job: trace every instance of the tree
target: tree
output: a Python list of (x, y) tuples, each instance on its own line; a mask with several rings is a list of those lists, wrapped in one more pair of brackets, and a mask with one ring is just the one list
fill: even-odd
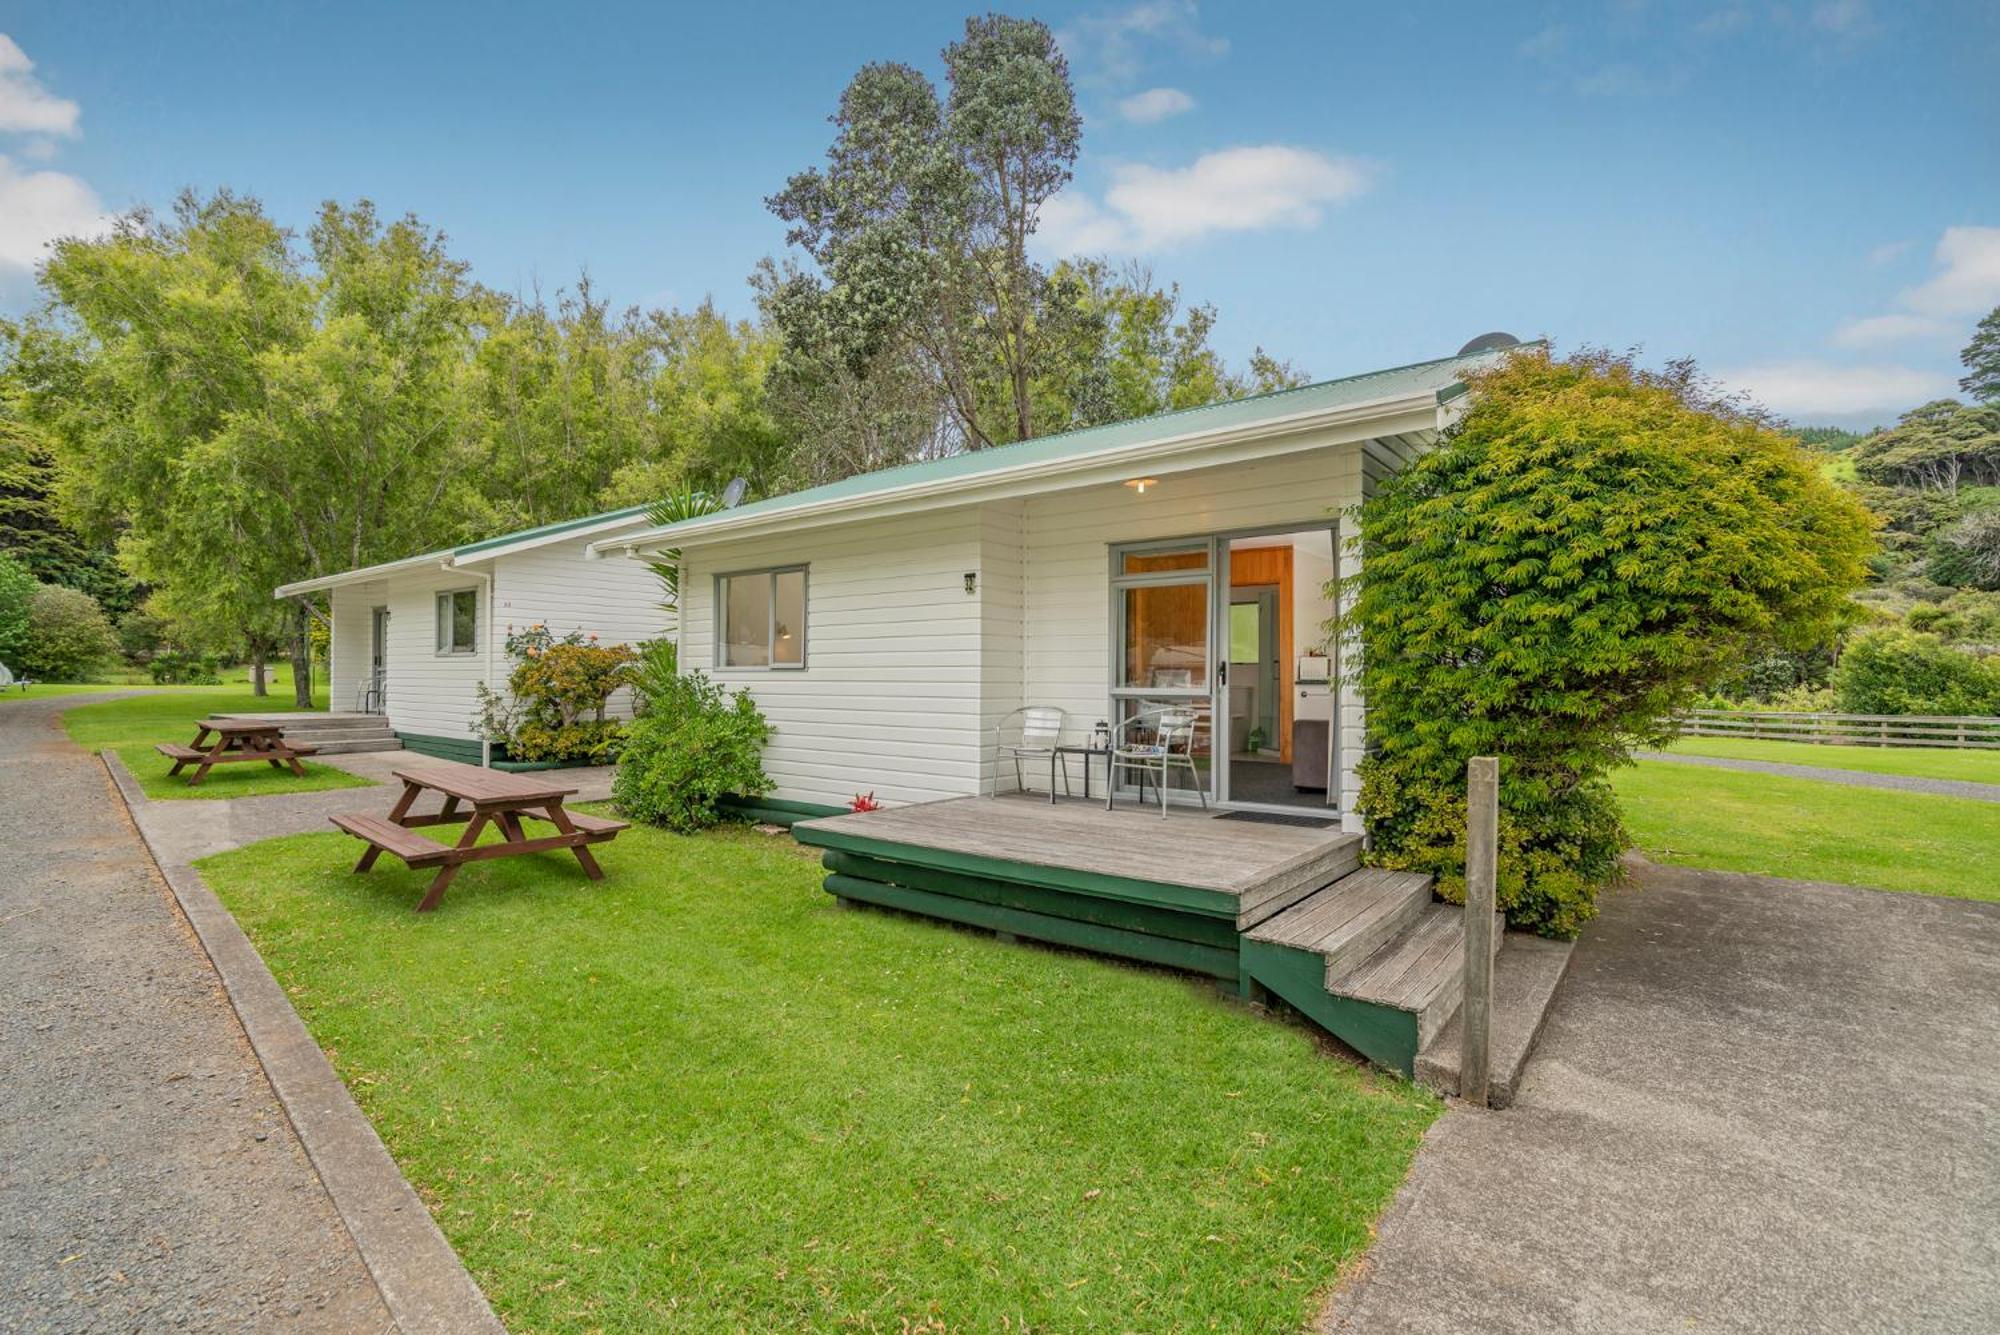
[(2000, 485), (2000, 403), (1967, 406), (1949, 398), (1926, 403), (1903, 414), (1895, 427), (1868, 437), (1851, 451), (1859, 478), (1882, 485), (1927, 489), (1955, 495), (1961, 485)]
[(589, 512), (620, 468), (657, 453), (652, 392), (656, 348), (635, 309), (616, 316), (596, 297), (586, 276), (572, 293), (559, 293), (553, 308), (539, 298), (514, 304), (478, 343), (476, 358), (487, 456), (483, 470), (490, 528), (502, 530), (553, 522)]
[(1062, 342), (1068, 306), (1052, 295), (1048, 276), (1026, 253), (1042, 207), (1069, 179), (1080, 142), (1080, 122), (1064, 58), (1046, 25), (991, 14), (967, 20), (965, 36), (943, 52), (950, 92), (943, 102), (924, 75), (906, 65), (878, 63), (862, 69), (842, 94), (826, 167), (796, 174), (766, 205), (789, 226), (787, 241), (807, 253), (818, 273), (793, 269), (765, 276), (766, 316), (818, 382), (836, 368), (855, 378), (874, 373), (896, 379), (919, 365), (932, 383), (957, 445), (972, 449), (1036, 434), (1033, 383), (1050, 347)]
[(118, 654), (118, 644), (112, 625), (95, 599), (84, 593), (61, 585), (38, 584), (29, 602), (27, 643), (22, 652), (20, 666), (25, 674), (43, 680), (67, 682), (86, 681), (94, 670)]
[(256, 664), (289, 641), (300, 705), (310, 704), (306, 612), (272, 603), (275, 585), (383, 560), (471, 536), (480, 510), (471, 352), (477, 322), (491, 309), (436, 234), (409, 217), (384, 226), (369, 204), (323, 206), (303, 258), (254, 200), (223, 192), (207, 199), (183, 195), (169, 220), (135, 213), (104, 239), (63, 241), (42, 273), (59, 321), (26, 330), (22, 343), (30, 410), (63, 465), (59, 499), (70, 517), (118, 538), (121, 564), (155, 589), (153, 608), (188, 633), (244, 643)]
[(0, 552), (0, 664), (18, 670), (22, 662), (22, 654), (29, 642), (30, 606), (39, 584), (25, 565), (6, 552)]
[(1940, 584), (1950, 586), (1966, 586), (1991, 591), (2000, 591), (2000, 505), (1974, 511), (1937, 537), (1930, 563), (1930, 576)]
[(1639, 742), (1662, 738), (1677, 712), (1772, 645), (1802, 649), (1825, 643), (1847, 615), (1847, 592), (1861, 581), (1872, 542), (1867, 513), (1819, 472), (1797, 443), (1739, 404), (1718, 398), (1685, 362), (1651, 373), (1603, 352), (1558, 359), (1527, 350), (1471, 380), (1471, 406), (1438, 448), (1390, 479), (1360, 508), (1361, 572), (1352, 589), (1375, 752), (1363, 765), (1362, 802), (1381, 863), (1435, 873), (1447, 898), (1463, 897), (1465, 760), (1479, 754), (1502, 757), (1501, 902), (1516, 925), (1572, 936), (1592, 914), (1596, 888), (1615, 874), (1625, 840), (1606, 775)]
[(1996, 307), (1979, 322), (1969, 343), (1961, 352), (1960, 359), (1968, 373), (1959, 383), (1960, 389), (1985, 404), (2000, 404), (2000, 307)]
[(650, 374), (650, 409), (653, 421), (646, 452), (622, 463), (598, 498), (604, 506), (648, 503), (687, 487), (719, 494), (734, 478), (742, 477), (753, 494), (769, 495), (781, 490), (787, 478), (789, 443), (772, 414), (768, 391), (770, 372), (778, 353), (778, 339), (746, 321), (730, 321), (708, 300), (692, 311), (653, 311), (645, 317), (644, 332), (657, 364)]
[(132, 607), (142, 592), (119, 569), (109, 543), (93, 543), (61, 520), (55, 502), (56, 462), (45, 441), (26, 419), (23, 406), (25, 388), (20, 382), (13, 350), (19, 336), (18, 326), (0, 319), (0, 550), (12, 551), (40, 581), (77, 587), (97, 598), (114, 616)]

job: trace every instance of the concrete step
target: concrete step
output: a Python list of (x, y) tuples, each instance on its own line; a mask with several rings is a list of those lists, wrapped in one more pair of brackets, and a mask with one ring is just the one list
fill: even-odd
[[(1334, 996), (1405, 1012), (1416, 1017), (1418, 1051), (1430, 1043), (1457, 1011), (1462, 997), (1465, 956), (1464, 911), (1460, 906), (1439, 903), (1426, 906), (1415, 923), (1384, 943), (1359, 963), (1338, 973), (1329, 968), (1325, 989)], [(1496, 951), (1505, 924), (1496, 917), (1495, 932)]]
[(299, 729), (284, 728), (283, 733), (288, 739), (303, 743), (310, 742), (314, 744), (349, 741), (395, 741), (395, 734), (389, 729), (326, 728)]
[[(1494, 959), (1492, 1020), (1489, 1042), (1489, 1105), (1503, 1108), (1514, 1102), (1522, 1076), (1571, 959), (1575, 943), (1549, 940), (1523, 933), (1507, 933)], [(1445, 1096), (1457, 1095), (1463, 1030), (1462, 1005), (1418, 1053), (1414, 1078)]]
[(1323, 958), (1328, 979), (1343, 975), (1414, 924), (1431, 901), (1432, 878), (1423, 874), (1366, 868), (1351, 872), (1254, 927), (1247, 935), (1256, 941), (1319, 953)]

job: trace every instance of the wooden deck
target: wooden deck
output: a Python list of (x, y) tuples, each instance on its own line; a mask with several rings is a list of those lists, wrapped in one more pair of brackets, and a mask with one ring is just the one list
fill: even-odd
[(1049, 803), (1038, 798), (966, 797), (797, 823), (793, 835), (807, 844), (916, 865), (1185, 910), (1227, 919), (1241, 931), (1353, 869), (1359, 862), (1360, 837), (1340, 831), (1217, 819), (1212, 815), (1178, 812), (1164, 820), (1154, 811), (1114, 810), (1080, 802)]
[(1360, 837), (1335, 830), (1220, 819), (1210, 813), (1106, 810), (1097, 804), (1011, 797), (956, 799), (800, 821), (791, 827), (798, 841), (822, 850), (826, 890), (843, 902), (877, 905), (994, 931), (1213, 975), (1245, 996), (1277, 997), (1373, 1061), (1408, 1075), (1459, 1008), (1464, 968), (1463, 909), (1435, 902), (1430, 875), (1360, 867)]

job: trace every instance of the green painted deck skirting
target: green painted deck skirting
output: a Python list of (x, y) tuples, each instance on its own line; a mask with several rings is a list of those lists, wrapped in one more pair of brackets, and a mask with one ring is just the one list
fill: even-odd
[[(457, 738), (398, 732), (394, 734), (406, 750), (419, 755), (473, 765), (481, 764), (483, 744), (477, 739)], [(568, 761), (516, 761), (495, 758), (490, 768), (508, 772), (529, 772), (588, 767), (592, 762), (582, 760)], [(505, 747), (495, 747), (495, 757), (505, 757)]]
[(1217, 891), (1051, 866), (1038, 865), (864, 837), (847, 832), (794, 827), (794, 837), (803, 844), (858, 854), (886, 861), (1026, 885), (1070, 891), (1144, 905), (1169, 907), (1234, 923), (1237, 910), (1236, 896)]
[(1233, 980), (1239, 975), (1236, 952), (969, 899), (866, 880), (834, 873), (826, 878), (826, 889), (836, 896), (1104, 954), (1110, 954)]
[(1288, 1003), (1331, 1034), (1377, 1064), (1412, 1077), (1418, 1045), (1417, 1020), (1411, 1013), (1333, 995), (1325, 990), (1326, 960), (1318, 953), (1245, 939), (1241, 942), (1241, 972)]
[(723, 795), (717, 803), (719, 809), (730, 816), (789, 828), (797, 821), (848, 814), (848, 808), (795, 800), (768, 797), (746, 798), (734, 795)]
[(852, 877), (1151, 935), (1168, 937), (1235, 953), (1238, 937), (1232, 923), (1171, 908), (1163, 908), (885, 861), (829, 848), (821, 857), (826, 870)]
[(394, 734), (406, 750), (421, 755), (463, 763), (477, 765), (481, 758), (481, 743), (475, 739), (457, 738), (402, 732)]

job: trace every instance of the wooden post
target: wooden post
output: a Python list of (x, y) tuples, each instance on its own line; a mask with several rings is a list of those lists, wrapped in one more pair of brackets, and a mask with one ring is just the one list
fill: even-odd
[(1498, 760), (1494, 757), (1474, 757), (1469, 760), (1467, 773), (1468, 823), (1464, 931), (1465, 949), (1462, 1042), (1459, 1088), (1460, 1098), (1480, 1106), (1488, 1105), (1497, 846)]

